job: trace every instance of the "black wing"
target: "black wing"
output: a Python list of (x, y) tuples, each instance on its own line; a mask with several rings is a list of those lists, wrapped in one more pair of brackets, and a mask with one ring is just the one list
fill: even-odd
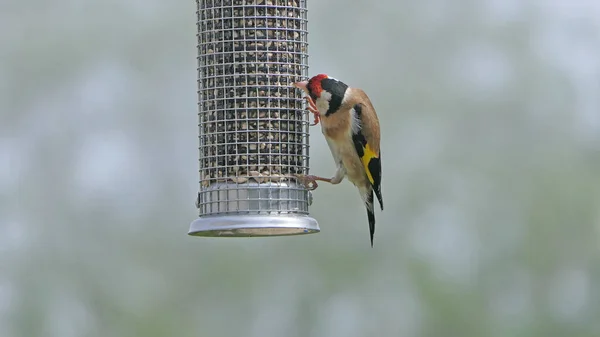
[[(361, 123), (361, 126), (356, 133), (353, 133), (352, 138), (356, 151), (362, 162), (369, 181), (371, 184), (379, 202), (382, 211), (383, 209), (383, 202), (381, 190), (381, 178), (382, 174), (381, 163), (381, 156), (379, 148), (379, 144), (374, 145), (369, 143), (369, 138), (372, 138), (372, 136), (363, 132), (363, 128), (369, 126), (369, 121), (362, 113), (363, 106), (359, 103), (354, 106), (355, 113)], [(375, 139), (372, 139), (372, 143), (375, 143)]]

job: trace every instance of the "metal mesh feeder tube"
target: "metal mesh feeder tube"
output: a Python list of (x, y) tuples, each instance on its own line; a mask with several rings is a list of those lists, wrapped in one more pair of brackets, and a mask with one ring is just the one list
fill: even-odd
[(311, 202), (311, 193), (294, 178), (293, 174), (308, 174), (309, 159), (308, 140), (309, 121), (300, 90), (292, 87), (293, 82), (307, 79), (308, 72), (306, 0), (196, 0), (198, 23), (199, 168), (200, 184), (196, 205), (199, 210), (199, 218), (192, 222), (188, 234), (195, 236), (245, 237), (250, 236), (276, 236), (314, 233), (320, 231), (317, 221), (309, 216), (308, 208)]

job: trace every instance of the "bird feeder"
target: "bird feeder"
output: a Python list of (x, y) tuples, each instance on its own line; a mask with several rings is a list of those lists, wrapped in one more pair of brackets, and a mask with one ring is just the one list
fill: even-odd
[(309, 216), (310, 192), (295, 178), (294, 174), (309, 174), (309, 119), (300, 90), (293, 87), (291, 83), (307, 79), (308, 73), (307, 13), (306, 0), (196, 0), (197, 8), (198, 47), (199, 189), (196, 205), (199, 210), (199, 218), (192, 222), (188, 234), (195, 236), (239, 237), (258, 236), (276, 236), (315, 233), (320, 231), (317, 221)]

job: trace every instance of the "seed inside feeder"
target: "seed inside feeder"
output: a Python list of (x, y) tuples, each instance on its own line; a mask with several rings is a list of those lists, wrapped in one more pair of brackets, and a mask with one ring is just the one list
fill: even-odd
[(299, 92), (291, 87), (292, 82), (302, 79), (306, 66), (307, 49), (304, 10), (296, 0), (200, 0), (199, 12), (199, 55), (200, 134), (201, 174), (204, 187), (212, 182), (228, 180), (241, 183), (253, 178), (257, 182), (278, 181), (291, 174), (303, 173), (305, 169), (306, 148), (305, 113), (302, 109), (302, 100)]

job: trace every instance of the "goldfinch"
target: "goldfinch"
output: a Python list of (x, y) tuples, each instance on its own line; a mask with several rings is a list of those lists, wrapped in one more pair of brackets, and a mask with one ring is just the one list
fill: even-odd
[(335, 184), (339, 184), (345, 177), (357, 187), (367, 210), (371, 243), (372, 248), (375, 229), (374, 201), (373, 194), (377, 197), (381, 210), (383, 210), (383, 202), (381, 190), (381, 179), (382, 175), (380, 145), (380, 126), (376, 112), (367, 94), (362, 89), (350, 87), (344, 83), (325, 74), (319, 74), (306, 81), (293, 83), (295, 87), (301, 89), (307, 94), (306, 99), (308, 103), (307, 109), (315, 115), (315, 125), (320, 122), (322, 132), (328, 144), (336, 164), (337, 170), (332, 178), (326, 178), (310, 175), (298, 175), (297, 178), (308, 188), (313, 190), (318, 187), (317, 180)]

